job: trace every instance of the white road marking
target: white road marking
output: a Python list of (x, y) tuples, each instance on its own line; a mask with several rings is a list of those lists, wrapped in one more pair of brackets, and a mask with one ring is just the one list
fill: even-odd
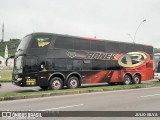
[(160, 96), (160, 94), (154, 94), (152, 95), (141, 96), (139, 96), (144, 98), (149, 97)]
[(77, 105), (73, 105), (60, 107), (47, 109), (41, 110), (38, 111), (46, 111), (55, 110), (68, 108), (77, 107), (83, 106), (85, 104), (79, 104)]

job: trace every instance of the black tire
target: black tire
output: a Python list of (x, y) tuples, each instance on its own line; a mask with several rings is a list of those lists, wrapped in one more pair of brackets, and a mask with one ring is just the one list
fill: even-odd
[(139, 75), (135, 75), (133, 78), (132, 83), (135, 84), (140, 84), (141, 82), (141, 77)]
[(48, 88), (48, 86), (38, 86), (43, 90), (47, 90)]
[(58, 77), (53, 77), (55, 78), (52, 78), (49, 85), (49, 89), (54, 90), (58, 90), (62, 88), (63, 87), (63, 83), (62, 79)]
[(77, 88), (80, 87), (80, 80), (76, 77), (73, 76), (69, 78), (67, 82), (67, 87), (71, 89)]
[(125, 75), (124, 78), (123, 85), (127, 85), (131, 84), (132, 80), (133, 79), (129, 76), (131, 75)]
[(109, 82), (108, 85), (112, 85), (110, 86), (117, 84), (114, 82)]

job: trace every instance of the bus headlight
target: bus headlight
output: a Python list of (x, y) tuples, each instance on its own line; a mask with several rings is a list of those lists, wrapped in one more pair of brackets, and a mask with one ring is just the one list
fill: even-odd
[(23, 79), (21, 78), (16, 79), (19, 81)]
[(17, 80), (19, 76), (17, 75), (15, 75), (15, 79)]

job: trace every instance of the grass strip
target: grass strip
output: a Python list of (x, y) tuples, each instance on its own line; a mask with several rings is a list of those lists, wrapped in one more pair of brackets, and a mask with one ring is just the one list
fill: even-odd
[(5, 82), (11, 82), (12, 76), (12, 70), (8, 70), (10, 69), (6, 70), (0, 70), (0, 83)]
[(94, 92), (109, 91), (118, 90), (133, 89), (144, 88), (153, 87), (157, 87), (159, 86), (160, 88), (160, 83), (159, 81), (155, 81), (153, 82), (146, 83), (140, 84), (124, 85), (123, 85), (105, 86), (87, 87), (83, 88), (71, 89), (53, 90), (39, 91), (31, 92), (15, 93), (8, 93), (0, 94), (0, 101), (9, 100), (21, 99), (34, 98), (40, 97), (53, 96), (61, 95), (76, 94), (87, 93)]

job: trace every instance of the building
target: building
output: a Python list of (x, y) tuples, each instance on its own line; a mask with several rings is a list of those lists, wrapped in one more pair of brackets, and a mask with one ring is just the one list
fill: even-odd
[(11, 67), (12, 68), (14, 64), (14, 59), (9, 59), (8, 62), (8, 66), (6, 66), (5, 62), (8, 57), (8, 49), (7, 45), (6, 45), (4, 53), (4, 57), (0, 56), (0, 69), (6, 68), (7, 67)]

